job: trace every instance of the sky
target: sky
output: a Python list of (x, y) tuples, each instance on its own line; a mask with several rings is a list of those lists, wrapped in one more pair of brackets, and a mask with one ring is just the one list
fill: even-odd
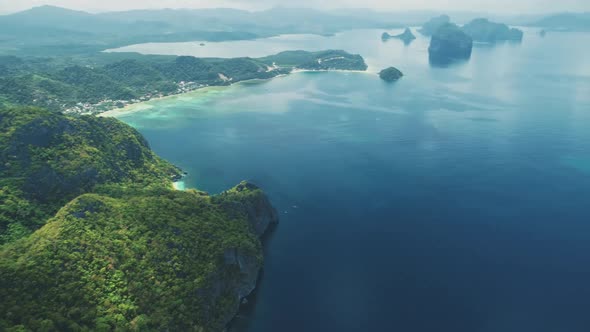
[[(459, 11), (484, 11), (497, 13), (530, 14), (550, 12), (579, 11), (590, 11), (590, 0), (454, 0), (297, 0), (296, 7), (312, 7), (321, 9), (340, 8), (368, 8), (380, 10), (436, 10)], [(281, 0), (0, 0), (0, 13), (4, 14), (23, 10), (42, 5), (51, 5), (93, 12), (113, 11), (134, 9), (177, 8), (217, 8), (221, 7), (251, 10), (259, 10), (294, 3)]]

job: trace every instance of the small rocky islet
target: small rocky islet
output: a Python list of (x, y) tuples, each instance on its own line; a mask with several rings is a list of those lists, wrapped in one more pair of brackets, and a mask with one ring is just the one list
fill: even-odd
[(0, 192), (0, 265), (0, 331), (221, 331), (236, 314), (241, 302), (254, 290), (263, 262), (261, 236), (278, 221), (278, 215), (265, 194), (253, 184), (244, 182), (216, 196), (197, 190), (172, 190), (172, 182), (182, 175), (181, 170), (153, 153), (144, 137), (133, 128), (116, 119), (90, 116), (74, 117), (30, 107), (0, 109), (0, 176), (3, 181)]
[(389, 67), (379, 72), (379, 77), (383, 80), (387, 82), (394, 82), (398, 80), (404, 76), (402, 72), (398, 69), (394, 67)]
[(439, 28), (432, 37), (428, 50), (429, 54), (429, 59), (432, 64), (447, 64), (457, 60), (466, 60), (470, 58), (472, 51), (473, 43), (473, 39), (459, 28), (456, 24), (448, 23)]

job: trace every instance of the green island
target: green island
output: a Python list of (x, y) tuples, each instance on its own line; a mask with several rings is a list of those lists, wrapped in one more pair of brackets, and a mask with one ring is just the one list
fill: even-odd
[(1, 183), (0, 196), (0, 243), (10, 242), (39, 228), (64, 205), (78, 195), (92, 191), (97, 186), (116, 183), (150, 187), (170, 187), (170, 182), (181, 176), (180, 170), (157, 156), (150, 150), (147, 142), (136, 130), (114, 119), (106, 119), (90, 116), (68, 117), (58, 113), (32, 108), (20, 108), (0, 109), (0, 179)]
[(267, 79), (290, 73), (295, 70), (366, 70), (367, 66), (360, 55), (353, 55), (343, 51), (329, 50), (319, 52), (289, 51), (258, 59), (248, 58), (217, 59), (213, 58), (197, 58), (189, 56), (157, 56), (133, 54), (119, 54), (99, 53), (87, 55), (42, 58), (34, 57), (0, 56), (0, 107), (8, 107), (18, 105), (31, 105), (65, 113), (86, 114), (95, 114), (159, 97), (182, 93), (209, 86), (222, 86), (250, 79)]
[(4, 286), (0, 289), (0, 331), (110, 331), (115, 330), (146, 331), (176, 330), (181, 331), (220, 331), (237, 312), (241, 300), (254, 289), (263, 260), (260, 238), (271, 225), (278, 222), (277, 214), (262, 191), (252, 184), (244, 182), (221, 194), (213, 196), (196, 190), (174, 191), (171, 182), (181, 176), (180, 169), (154, 155), (143, 137), (134, 129), (115, 119), (89, 116), (72, 117), (44, 110), (27, 107), (0, 110), (1, 182), (0, 238), (4, 244), (0, 248), (0, 277)]
[(409, 45), (412, 41), (416, 39), (415, 35), (412, 32), (409, 28), (405, 28), (404, 32), (400, 34), (395, 35), (391, 35), (385, 31), (382, 35), (382, 39), (383, 41), (387, 41), (390, 39), (398, 39), (402, 41), (405, 45)]
[(439, 15), (441, 16), (434, 17), (432, 18), (428, 21), (424, 23), (422, 27), (418, 30), (418, 32), (426, 36), (431, 36), (436, 33), (438, 29), (446, 24), (451, 23), (451, 18), (447, 15)]
[(477, 18), (472, 20), (460, 27), (457, 25), (451, 22), (451, 18), (447, 15), (440, 15), (442, 16), (435, 17), (423, 24), (422, 28), (418, 30), (421, 33), (426, 36), (438, 37), (442, 34), (448, 34), (452, 29), (448, 28), (454, 26), (458, 28), (464, 33), (468, 35), (473, 41), (478, 42), (492, 43), (504, 41), (513, 41), (518, 42), (522, 41), (524, 34), (522, 30), (515, 28), (510, 28), (507, 24), (493, 22), (485, 18)]

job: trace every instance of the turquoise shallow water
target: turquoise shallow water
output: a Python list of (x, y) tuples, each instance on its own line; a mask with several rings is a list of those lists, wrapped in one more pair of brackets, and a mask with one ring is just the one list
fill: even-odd
[[(156, 152), (188, 171), (187, 185), (217, 193), (246, 178), (264, 187), (281, 214), (281, 224), (268, 241), (265, 271), (255, 298), (234, 323), (235, 331), (519, 331), (555, 331), (586, 332), (590, 330), (590, 197), (590, 57), (590, 34), (550, 33), (544, 39), (527, 29), (523, 44), (477, 45), (470, 61), (445, 68), (433, 68), (427, 63), (427, 40), (421, 37), (408, 47), (394, 40), (382, 44), (379, 38), (382, 31), (349, 31), (330, 38), (297, 36), (300, 48), (342, 48), (366, 56), (371, 73), (300, 73), (263, 82), (251, 82), (148, 103), (147, 110), (119, 116), (145, 134)], [(384, 83), (373, 73), (388, 65), (395, 65), (407, 75), (395, 84)], [(263, 40), (256, 50), (262, 52), (266, 46)]]

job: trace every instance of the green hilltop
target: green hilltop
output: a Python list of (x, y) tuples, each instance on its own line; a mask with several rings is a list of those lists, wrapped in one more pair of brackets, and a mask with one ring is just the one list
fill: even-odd
[(70, 117), (48, 111), (31, 108), (12, 108), (0, 110), (0, 180), (0, 244), (22, 236), (42, 226), (47, 219), (66, 203), (77, 196), (94, 190), (97, 186), (107, 184), (130, 184), (148, 187), (169, 187), (171, 179), (180, 176), (180, 172), (176, 167), (161, 159), (151, 151), (147, 142), (136, 130), (115, 119), (86, 116)]
[[(104, 49), (148, 41), (231, 40), (300, 31), (297, 27), (283, 26), (285, 19), (279, 16), (293, 12), (280, 10), (258, 14), (236, 11), (172, 11), (112, 13), (97, 15), (45, 6), (12, 15), (0, 16), (0, 296), (0, 331), (222, 331), (235, 315), (243, 299), (254, 290), (263, 262), (261, 237), (279, 218), (263, 191), (252, 184), (244, 182), (221, 194), (213, 196), (197, 190), (175, 191), (171, 184), (182, 176), (181, 170), (153, 153), (144, 137), (133, 128), (115, 119), (91, 116), (97, 113), (157, 97), (187, 92), (206, 86), (220, 86), (251, 79), (266, 79), (298, 70), (366, 70), (367, 66), (361, 56), (335, 50), (316, 52), (292, 51), (262, 58), (205, 59), (188, 56), (153, 56), (125, 53), (102, 53)], [(214, 15), (233, 21), (258, 22), (258, 15), (274, 18), (273, 29), (240, 29), (236, 31), (221, 31), (198, 17)], [(338, 31), (342, 18), (318, 28), (323, 33)], [(152, 14), (162, 19), (150, 20)], [(309, 16), (308, 11), (297, 14)]]
[(196, 190), (172, 191), (172, 180), (180, 176), (180, 170), (153, 154), (145, 140), (137, 131), (115, 119), (85, 116), (74, 118), (34, 108), (0, 110), (1, 181), (0, 198), (0, 228), (3, 244), (0, 248), (0, 331), (159, 331), (166, 330), (189, 331), (218, 331), (223, 329), (237, 311), (241, 300), (253, 290), (263, 261), (260, 237), (270, 226), (278, 221), (276, 212), (262, 191), (252, 184), (244, 182), (224, 193), (214, 196)]
[(317, 52), (291, 51), (258, 59), (252, 58), (234, 58), (230, 59), (200, 58), (189, 56), (153, 56), (123, 53), (117, 54), (98, 54), (48, 58), (5, 56), (0, 57), (0, 106), (31, 105), (55, 111), (64, 111), (74, 113), (97, 113), (155, 97), (181, 93), (207, 86), (222, 86), (250, 79), (266, 79), (289, 73), (294, 69), (315, 70), (366, 70), (367, 66), (360, 55), (353, 55), (337, 49)]

